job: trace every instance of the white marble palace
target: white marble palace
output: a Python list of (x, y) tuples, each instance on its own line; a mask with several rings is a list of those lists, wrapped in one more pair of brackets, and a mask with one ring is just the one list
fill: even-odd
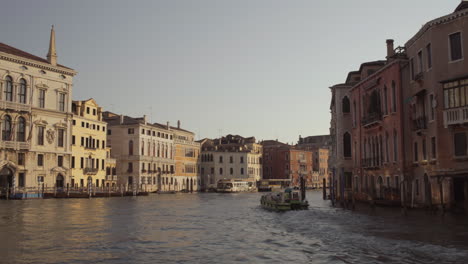
[(72, 79), (77, 74), (74, 70), (57, 63), (54, 28), (52, 27), (50, 38), (49, 50), (46, 60), (0, 42), (0, 121), (1, 125), (0, 138), (0, 190), (7, 188), (11, 190), (37, 189), (43, 186), (56, 187), (64, 187), (70, 180), (71, 145), (72, 99)]

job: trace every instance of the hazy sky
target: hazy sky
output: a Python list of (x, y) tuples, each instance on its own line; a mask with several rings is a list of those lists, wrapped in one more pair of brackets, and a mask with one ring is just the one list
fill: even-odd
[(425, 22), (453, 11), (461, 0), (395, 0), (389, 1), (363, 0), (307, 1), (283, 0), (201, 0), (131, 1), (127, 0), (89, 1), (27, 1), (3, 1), (0, 10), (0, 41), (39, 56), (46, 57), (51, 24), (55, 24), (58, 62), (79, 71), (74, 80), (73, 96), (75, 100), (93, 98), (107, 110), (132, 116), (148, 115), (153, 122), (176, 124), (180, 119), (183, 128), (194, 131), (199, 138), (214, 137), (230, 133), (296, 143), (299, 136), (327, 134), (329, 127), (330, 86), (344, 81), (347, 72), (358, 69), (361, 62), (382, 59), (386, 56), (385, 39), (395, 38), (395, 46), (402, 45), (419, 30)]

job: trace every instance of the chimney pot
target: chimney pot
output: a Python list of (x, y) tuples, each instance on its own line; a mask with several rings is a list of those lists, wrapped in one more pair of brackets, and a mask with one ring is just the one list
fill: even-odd
[(395, 53), (394, 52), (394, 40), (392, 39), (388, 39), (386, 40), (387, 48), (387, 59), (391, 58)]
[(124, 116), (122, 115), (120, 115), (120, 124), (123, 124), (124, 122)]
[(167, 122), (167, 130), (171, 129), (170, 128), (170, 124), (168, 120)]
[(177, 125), (178, 129), (180, 129), (181, 124), (180, 120), (178, 120)]

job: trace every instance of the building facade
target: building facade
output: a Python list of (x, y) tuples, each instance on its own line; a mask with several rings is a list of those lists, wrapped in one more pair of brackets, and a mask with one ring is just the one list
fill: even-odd
[(71, 187), (106, 187), (106, 161), (107, 155), (106, 142), (107, 138), (106, 134), (107, 123), (102, 120), (102, 108), (98, 105), (94, 99), (80, 101), (73, 101), (72, 104), (73, 119), (72, 124), (72, 132), (71, 147), (72, 151), (71, 164)]
[(192, 192), (199, 191), (201, 186), (201, 182), (199, 170), (199, 158), (201, 147), (200, 143), (195, 141), (195, 133), (182, 129), (181, 130), (180, 121), (178, 121), (177, 127), (171, 127), (174, 133), (174, 138), (175, 154), (174, 158), (175, 162), (175, 173), (174, 177), (177, 183), (181, 183), (177, 185), (176, 191), (181, 191)]
[(202, 189), (205, 190), (215, 189), (219, 180), (224, 179), (242, 179), (251, 182), (252, 186), (256, 186), (257, 182), (262, 179), (262, 145), (258, 144), (254, 137), (244, 138), (237, 135), (229, 135), (218, 139), (205, 139), (201, 141), (201, 163), (200, 168)]
[(291, 145), (272, 140), (262, 141), (263, 151), (263, 179), (271, 179), (286, 180), (287, 186), (294, 187), (300, 187), (300, 178), (304, 178), (306, 186), (310, 188), (315, 187), (319, 187), (318, 184), (319, 179), (318, 175), (318, 171), (314, 172), (313, 169), (313, 151), (303, 150)]
[(173, 191), (178, 190), (180, 184), (175, 177), (175, 162), (174, 157), (175, 153), (174, 138), (174, 133), (169, 124), (163, 125), (156, 123), (148, 123), (146, 116), (139, 118), (134, 118), (127, 116), (119, 115), (109, 112), (103, 112), (103, 120), (107, 122), (107, 143), (111, 150), (111, 157), (116, 159), (117, 163), (116, 167), (118, 178), (117, 184), (124, 186), (129, 190), (138, 190), (151, 192), (161, 190)]
[(404, 81), (406, 94), (409, 102), (405, 106), (406, 125), (410, 128), (407, 133), (408, 143), (405, 151), (411, 155), (408, 161), (411, 168), (412, 180), (407, 187), (413, 205), (429, 206), (434, 205), (443, 205), (447, 207), (462, 208), (468, 209), (468, 142), (468, 88), (468, 63), (465, 59), (468, 48), (468, 6), (467, 2), (462, 2), (453, 13), (433, 20), (425, 24), (405, 45), (409, 61)]
[(0, 115), (1, 129), (0, 154), (3, 158), (0, 162), (0, 189), (8, 188), (20, 193), (29, 192), (30, 194), (42, 187), (64, 188), (71, 183), (70, 165), (71, 161), (71, 133), (72, 121), (71, 102), (73, 77), (77, 75), (75, 71), (57, 63), (57, 57), (55, 45), (55, 31), (52, 27), (47, 60), (7, 45), (0, 43)]
[(353, 86), (350, 91), (351, 96), (350, 100), (352, 113), (352, 144), (353, 176), (351, 180), (352, 191), (356, 199), (367, 200), (371, 199), (401, 201), (401, 183), (406, 179), (403, 126), (403, 111), (401, 74), (402, 70), (408, 63), (403, 49), (399, 48), (398, 52), (394, 52), (393, 40), (387, 40), (387, 62), (370, 75), (365, 76), (366, 67), (361, 67), (361, 81)]

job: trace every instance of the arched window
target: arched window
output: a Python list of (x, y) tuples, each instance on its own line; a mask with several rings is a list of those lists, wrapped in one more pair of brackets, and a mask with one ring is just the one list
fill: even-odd
[(130, 140), (128, 146), (129, 155), (133, 155), (133, 140)]
[(343, 149), (344, 153), (343, 153), (345, 158), (350, 158), (352, 156), (351, 153), (351, 136), (347, 131), (343, 136)]
[(11, 139), (11, 135), (12, 125), (11, 118), (9, 115), (5, 115), (2, 126), (2, 140), (6, 141), (10, 141)]
[(342, 112), (345, 113), (350, 113), (350, 102), (348, 97), (346, 95), (342, 100)]
[(144, 148), (145, 144), (143, 140), (142, 139), (141, 146), (141, 155), (144, 155)]
[(18, 121), (17, 134), (17, 141), (24, 142), (25, 140), (26, 120), (22, 117), (19, 117)]
[(25, 104), (26, 102), (26, 80), (24, 79), (20, 79), (20, 84), (18, 94), (20, 104), (21, 103)]
[(64, 178), (61, 174), (58, 174), (57, 178), (56, 176), (56, 187), (59, 188), (63, 188), (64, 186)]
[(219, 168), (219, 174), (222, 175), (223, 173), (223, 168)]
[(7, 76), (6, 79), (6, 84), (4, 92), (4, 100), (9, 101), (13, 101), (13, 81), (11, 77), (9, 76)]

